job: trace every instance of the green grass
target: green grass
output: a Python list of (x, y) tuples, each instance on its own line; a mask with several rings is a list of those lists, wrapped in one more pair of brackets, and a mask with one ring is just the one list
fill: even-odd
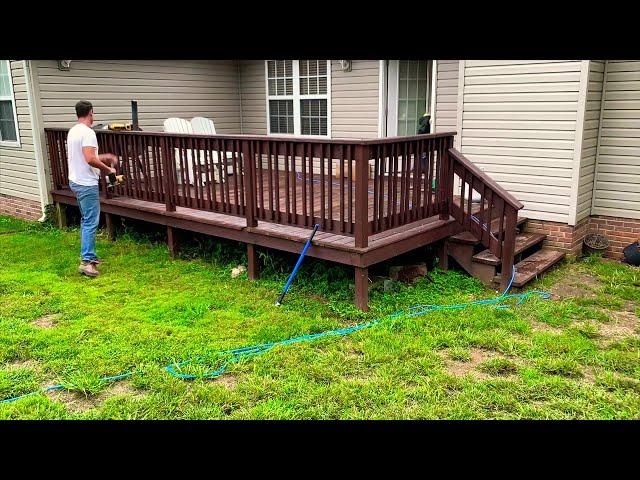
[[(245, 274), (231, 280), (231, 269), (246, 260), (242, 245), (192, 235), (177, 259), (171, 259), (159, 233), (129, 227), (112, 243), (100, 231), (97, 244), (98, 254), (105, 259), (99, 279), (78, 276), (79, 230), (61, 230), (0, 217), (0, 248), (0, 400), (60, 382), (68, 387), (67, 396), (38, 394), (9, 404), (0, 404), (0, 419), (378, 419), (445, 418), (449, 419), (514, 418), (639, 418), (640, 410), (640, 345), (636, 337), (608, 339), (599, 334), (599, 326), (613, 323), (616, 312), (640, 307), (638, 269), (598, 259), (563, 264), (530, 288), (549, 289), (578, 272), (595, 278), (594, 297), (545, 301), (534, 298), (509, 311), (476, 306), (462, 311), (440, 311), (424, 316), (398, 319), (345, 337), (328, 337), (314, 342), (277, 347), (267, 353), (230, 366), (218, 380), (183, 381), (162, 370), (167, 364), (201, 355), (203, 359), (182, 368), (186, 373), (202, 373), (220, 366), (224, 359), (214, 356), (217, 351), (353, 325), (417, 304), (447, 304), (492, 297), (496, 294), (462, 273), (436, 271), (413, 286), (397, 285), (389, 292), (373, 288), (370, 294), (371, 311), (365, 315), (352, 305), (352, 270), (307, 258), (281, 308), (273, 307), (296, 256), (259, 252), (264, 269), (260, 281), (250, 282)], [(99, 378), (135, 370), (128, 380), (105, 385)], [(491, 352), (495, 358), (474, 364), (470, 351)], [(73, 408), (65, 397), (95, 400), (84, 409)], [(466, 366), (471, 375), (458, 375), (448, 367), (451, 360)], [(31, 323), (46, 316), (55, 326), (43, 329)]]

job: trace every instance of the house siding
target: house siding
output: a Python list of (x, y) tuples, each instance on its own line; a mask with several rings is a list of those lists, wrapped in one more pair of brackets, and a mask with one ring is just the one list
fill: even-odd
[(597, 162), (595, 170), (595, 189), (591, 214), (627, 218), (640, 219), (640, 60), (608, 60), (604, 84), (604, 102), (599, 140)]
[(576, 221), (579, 222), (590, 215), (592, 201), (596, 159), (598, 135), (600, 123), (601, 104), (604, 75), (604, 61), (598, 60), (591, 60), (589, 66), (588, 83), (586, 93), (585, 111), (579, 171), (579, 178), (576, 207)]
[(464, 65), (463, 92), (461, 117), (458, 124), (462, 152), (525, 205), (520, 215), (542, 220), (569, 223), (572, 200), (573, 170), (575, 165), (576, 131), (582, 61), (525, 61), (467, 60)]
[(456, 116), (458, 100), (459, 74), (459, 60), (437, 60), (436, 85), (435, 127), (435, 133), (442, 132), (450, 132), (456, 130)]
[(342, 72), (338, 60), (334, 60), (330, 62), (332, 67), (331, 78), (331, 134), (333, 138), (365, 138), (369, 139), (378, 137), (379, 111), (379, 77), (380, 73), (379, 60), (352, 60), (352, 72)]
[(267, 135), (265, 65), (264, 60), (240, 61), (240, 96), (242, 120), (242, 134)]
[(72, 60), (70, 71), (59, 71), (55, 60), (33, 62), (37, 72), (44, 127), (71, 127), (77, 120), (73, 105), (80, 99), (91, 100), (96, 112), (95, 123), (131, 122), (131, 99), (138, 102), (139, 123), (142, 130), (162, 131), (164, 119), (172, 116), (190, 119), (195, 116), (203, 116), (213, 119), (217, 133), (235, 134), (240, 133), (240, 103), (237, 62), (229, 60), (220, 61), (118, 60)]
[(28, 200), (40, 203), (39, 189), (32, 125), (30, 116), (25, 71), (25, 62), (21, 60), (10, 61), (11, 73), (14, 93), (15, 97), (20, 147), (0, 146), (0, 194), (4, 196), (0, 200), (12, 197)]

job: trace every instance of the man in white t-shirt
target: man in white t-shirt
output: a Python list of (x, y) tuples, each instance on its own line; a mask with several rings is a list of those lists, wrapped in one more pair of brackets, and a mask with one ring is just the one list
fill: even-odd
[(98, 183), (101, 171), (105, 174), (116, 173), (117, 157), (112, 154), (98, 154), (98, 146), (96, 134), (91, 128), (94, 114), (92, 104), (87, 101), (79, 101), (75, 106), (78, 123), (69, 130), (67, 141), (69, 180), (70, 188), (76, 195), (81, 215), (81, 263), (79, 269), (79, 273), (92, 277), (99, 276), (97, 266), (100, 262), (95, 252), (95, 236), (99, 221), (100, 212), (99, 189)]

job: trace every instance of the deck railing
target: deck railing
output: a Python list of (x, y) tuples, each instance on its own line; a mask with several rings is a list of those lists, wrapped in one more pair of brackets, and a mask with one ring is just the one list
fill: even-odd
[[(452, 147), (455, 132), (368, 140), (310, 139), (239, 135), (189, 135), (154, 132), (127, 132), (97, 131), (100, 152), (114, 153), (119, 159), (119, 172), (124, 174), (128, 181), (112, 190), (107, 188), (103, 177), (100, 189), (105, 197), (121, 196), (165, 204), (168, 212), (183, 207), (245, 217), (249, 228), (261, 221), (310, 228), (318, 222), (322, 231), (354, 236), (356, 247), (367, 247), (369, 236), (438, 215), (446, 221), (450, 214), (463, 226), (470, 230), (497, 256), (513, 253), (515, 224), (520, 203)], [(66, 129), (46, 129), (54, 190), (68, 188)], [(472, 209), (472, 191), (480, 195), (480, 212)], [(491, 221), (498, 222), (499, 235), (492, 234)], [(460, 193), (454, 192), (455, 177), (459, 177)]]

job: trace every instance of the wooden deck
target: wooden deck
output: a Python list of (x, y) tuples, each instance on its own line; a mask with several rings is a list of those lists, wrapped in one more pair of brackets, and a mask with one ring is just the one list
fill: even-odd
[[(517, 211), (523, 206), (452, 147), (454, 133), (447, 133), (368, 140), (302, 139), (258, 136), (184, 135), (149, 132), (119, 132), (101, 131), (97, 134), (100, 151), (114, 153), (119, 160), (118, 171), (126, 177), (126, 183), (111, 190), (101, 181), (101, 205), (108, 227), (113, 225), (113, 215), (136, 219), (166, 226), (170, 253), (177, 252), (175, 229), (196, 232), (243, 242), (247, 244), (249, 277), (255, 279), (259, 275), (256, 245), (299, 254), (315, 223), (321, 225), (306, 255), (353, 266), (355, 271), (356, 305), (365, 311), (368, 307), (368, 266), (436, 242), (441, 248), (440, 258), (446, 260), (444, 239), (464, 231), (471, 232), (509, 270), (513, 262)], [(52, 197), (57, 204), (78, 205), (68, 186), (66, 129), (45, 129), (53, 184)], [(489, 224), (499, 226), (495, 235)], [(480, 199), (473, 203), (471, 192)]]

